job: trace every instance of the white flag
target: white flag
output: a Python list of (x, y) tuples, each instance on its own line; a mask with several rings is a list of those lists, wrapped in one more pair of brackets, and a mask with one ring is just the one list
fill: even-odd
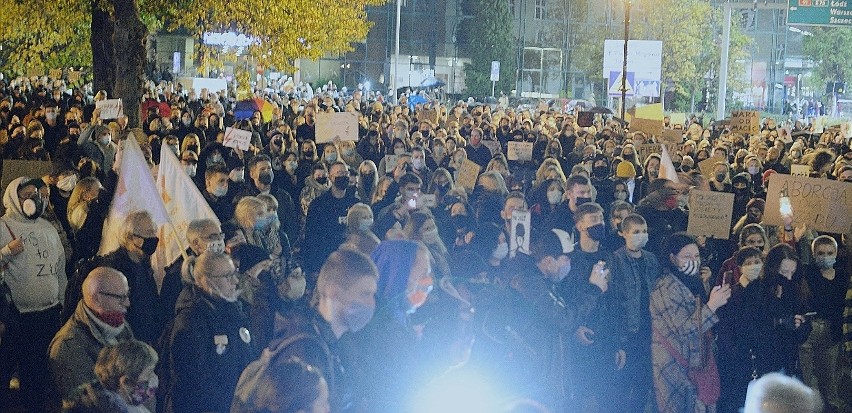
[(659, 177), (667, 179), (679, 184), (679, 179), (675, 168), (668, 152), (665, 144), (663, 143), (661, 153), (661, 159), (660, 166)]
[(162, 231), (160, 247), (157, 256), (166, 265), (173, 263), (185, 250), (188, 246), (186, 239), (186, 229), (191, 221), (199, 219), (211, 219), (218, 223), (218, 219), (201, 193), (193, 182), (183, 169), (178, 159), (166, 144), (161, 149), (159, 171), (157, 177), (157, 189), (170, 221), (171, 225)]

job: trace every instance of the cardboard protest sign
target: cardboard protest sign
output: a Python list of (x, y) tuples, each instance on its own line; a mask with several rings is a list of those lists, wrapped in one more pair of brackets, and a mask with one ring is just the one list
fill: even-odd
[(5, 189), (11, 181), (19, 177), (24, 176), (32, 178), (40, 178), (45, 175), (49, 174), (52, 170), (52, 164), (48, 161), (35, 161), (13, 160), (4, 160), (2, 163), (2, 177), (0, 180), (0, 185)]
[(512, 212), (511, 223), (510, 246), (510, 256), (514, 257), (518, 252), (526, 254), (529, 254), (531, 223), (531, 215), (529, 211), (514, 210)]
[(670, 116), (670, 125), (685, 125), (686, 121), (686, 114), (684, 113), (672, 113)]
[(633, 119), (637, 118), (662, 121), (664, 120), (664, 112), (662, 104), (652, 104), (639, 107), (637, 107), (631, 111), (631, 114)]
[(49, 77), (54, 80), (63, 78), (62, 77), (62, 69), (51, 69), (49, 72)]
[(79, 81), (79, 80), (81, 76), (81, 72), (79, 71), (69, 71), (68, 75), (67, 76), (69, 82), (74, 82)]
[(720, 239), (728, 239), (730, 236), (734, 198), (734, 194), (721, 192), (703, 191), (694, 189), (689, 192), (689, 214), (687, 232), (692, 235), (699, 236), (705, 236)]
[(769, 180), (769, 189), (767, 193), (767, 200), (764, 212), (764, 221), (769, 224), (783, 226), (783, 221), (780, 211), (780, 198), (786, 195), (791, 203), (795, 228), (805, 224), (808, 229), (833, 233), (841, 233), (852, 234), (852, 183), (843, 182), (817, 178), (811, 178), (778, 174), (772, 174)]
[(671, 130), (663, 130), (661, 135), (659, 135), (659, 141), (663, 143), (671, 143), (678, 144), (683, 143), (683, 135), (682, 130), (676, 129)]
[(481, 167), (473, 161), (466, 159), (463, 164), (459, 167), (457, 179), (456, 183), (470, 192), (474, 190)]
[(760, 128), (759, 112), (755, 111), (733, 111), (731, 119), (731, 132), (753, 135), (759, 134)]
[(392, 172), (396, 166), (397, 163), (398, 155), (394, 155), (390, 154), (389, 155), (385, 155), (384, 159), (385, 161), (385, 172), (388, 173)]
[(708, 179), (714, 179), (713, 172), (716, 162), (725, 162), (725, 159), (722, 157), (712, 157), (702, 161), (698, 163), (699, 170), (704, 177)]
[(358, 119), (358, 112), (346, 112), (330, 113), (320, 112), (316, 114), (316, 143), (327, 143), (335, 141), (336, 138), (342, 141), (357, 141), (359, 132)]
[(660, 136), (663, 129), (664, 124), (663, 120), (659, 120), (640, 118), (633, 118), (630, 122), (629, 128), (633, 132), (640, 131), (650, 136)]
[(123, 107), (121, 99), (104, 99), (106, 100), (96, 101), (96, 108), (100, 110), (100, 119), (116, 119), (123, 114)]
[(507, 143), (507, 159), (510, 160), (529, 161), (532, 159), (532, 155), (534, 144), (531, 142), (517, 142), (513, 141)]
[(635, 145), (635, 150), (636, 148), (638, 158), (637, 159), (638, 161), (643, 162), (647, 159), (648, 156), (654, 153), (660, 154), (662, 150), (661, 149), (661, 144), (641, 144), (639, 145)]
[(248, 150), (251, 142), (252, 132), (230, 127), (226, 128), (223, 140), (223, 144), (225, 147), (236, 148), (242, 150)]
[(810, 167), (807, 165), (792, 164), (794, 165), (791, 165), (791, 175), (794, 176), (804, 177), (808, 177), (810, 172)]

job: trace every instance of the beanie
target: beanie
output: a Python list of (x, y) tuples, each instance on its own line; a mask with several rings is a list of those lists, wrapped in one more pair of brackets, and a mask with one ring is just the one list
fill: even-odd
[(634, 178), (636, 175), (636, 171), (634, 166), (631, 162), (627, 161), (623, 161), (618, 164), (616, 171), (616, 178), (626, 178), (624, 179)]

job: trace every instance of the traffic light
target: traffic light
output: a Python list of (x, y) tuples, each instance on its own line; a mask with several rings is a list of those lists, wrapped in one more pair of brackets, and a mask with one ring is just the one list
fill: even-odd
[(845, 82), (839, 81), (835, 81), (831, 82), (828, 82), (826, 88), (826, 94), (841, 94), (845, 93)]

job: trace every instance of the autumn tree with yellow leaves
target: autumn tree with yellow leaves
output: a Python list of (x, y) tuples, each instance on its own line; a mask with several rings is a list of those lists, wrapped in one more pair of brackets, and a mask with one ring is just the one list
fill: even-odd
[[(140, 99), (143, 94), (147, 36), (151, 30), (183, 28), (200, 39), (204, 32), (219, 31), (236, 31), (256, 41), (245, 50), (258, 64), (283, 70), (290, 69), (295, 58), (317, 59), (328, 53), (351, 51), (351, 43), (365, 39), (370, 26), (366, 18), (365, 6), (382, 4), (387, 0), (61, 0), (12, 0), (3, 5), (4, 12), (0, 14), (0, 67), (5, 71), (22, 75), (67, 66), (91, 66), (95, 88), (107, 90), (109, 95), (122, 98), (131, 125), (138, 125)], [(198, 53), (210, 53), (203, 45)]]

